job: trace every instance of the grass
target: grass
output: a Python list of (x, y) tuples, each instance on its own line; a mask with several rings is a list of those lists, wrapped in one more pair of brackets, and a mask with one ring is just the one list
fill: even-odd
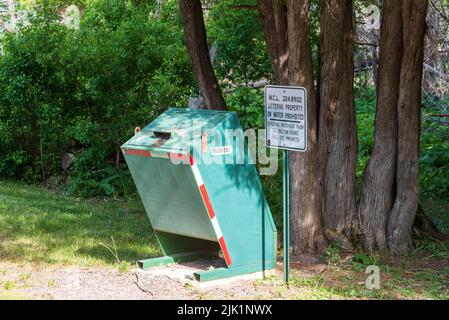
[[(322, 297), (349, 299), (440, 299), (449, 300), (449, 276), (448, 271), (449, 243), (437, 243), (426, 240), (421, 242), (417, 248), (407, 256), (399, 258), (386, 255), (370, 255), (360, 252), (345, 257), (340, 253), (333, 252), (331, 256), (322, 257), (328, 264), (326, 272), (318, 276), (313, 276), (305, 283), (314, 286), (316, 293)], [(371, 290), (366, 288), (366, 267), (374, 265), (380, 268), (380, 288)], [(305, 279), (294, 279), (293, 286), (304, 283)], [(334, 255), (339, 255), (340, 259), (336, 260)]]
[[(449, 242), (444, 243), (427, 240), (422, 240), (411, 253), (404, 257), (399, 258), (386, 255), (369, 255), (363, 252), (358, 252), (350, 254), (341, 252), (341, 247), (337, 244), (330, 245), (322, 257), (325, 266), (324, 270), (308, 270), (306, 266), (292, 271), (289, 287), (285, 286), (279, 279), (269, 279), (258, 282), (258, 286), (275, 286), (272, 297), (283, 299), (383, 299), (428, 299), (449, 300)], [(449, 231), (449, 200), (432, 199), (422, 202), (423, 208), (445, 233)], [(365, 282), (367, 278), (366, 268), (371, 265), (377, 265), (380, 270), (380, 289), (367, 289)]]
[(32, 262), (41, 263), (72, 264), (81, 266), (104, 265), (117, 265), (117, 259), (105, 246), (115, 249), (113, 243), (115, 243), (117, 255), (120, 260), (120, 268), (124, 269), (138, 259), (156, 256), (160, 254), (157, 243), (144, 210), (139, 201), (132, 201), (126, 202), (114, 200), (85, 200), (69, 197), (34, 186), (26, 186), (22, 184), (0, 181), (0, 260), (15, 262)]
[(15, 288), (15, 283), (11, 281), (6, 281), (3, 285), (3, 289), (6, 290), (11, 290)]
[[(339, 261), (335, 263), (325, 257), (327, 266), (319, 272), (307, 270), (307, 266), (292, 270), (291, 278), (288, 287), (283, 284), (281, 280), (273, 278), (260, 281), (256, 284), (261, 287), (274, 286), (273, 293), (270, 298), (307, 300), (352, 299), (400, 299), (449, 300), (449, 271), (447, 265), (447, 259), (433, 257), (431, 252), (426, 252), (417, 257), (413, 254), (402, 258), (371, 256), (366, 255), (366, 262), (374, 260), (380, 271), (380, 289), (368, 289), (365, 284), (367, 277), (365, 271), (368, 264), (364, 265), (361, 257), (365, 253), (358, 253), (354, 255), (341, 255)], [(330, 258), (334, 259), (334, 252)]]
[[(94, 200), (77, 199), (38, 187), (9, 182), (0, 182), (0, 260), (18, 263), (49, 264), (61, 264), (83, 266), (106, 266), (118, 268), (119, 272), (127, 273), (137, 259), (157, 256), (161, 254), (147, 217), (140, 201)], [(313, 270), (306, 275), (302, 269), (292, 271), (290, 286), (286, 287), (278, 277), (260, 281), (254, 285), (268, 288), (268, 291), (259, 291), (262, 298), (319, 299), (449, 299), (449, 243), (438, 243), (425, 240), (418, 244), (417, 248), (406, 257), (400, 259), (387, 256), (372, 256), (361, 252), (349, 255), (341, 252), (340, 245), (331, 245), (322, 257), (325, 268), (321, 271)], [(430, 200), (423, 203), (425, 210), (436, 220), (443, 230), (448, 231), (449, 201), (439, 200)], [(366, 276), (365, 271), (368, 265), (375, 265), (380, 268), (381, 278), (381, 289), (368, 290), (365, 285)], [(18, 293), (16, 283), (11, 281), (2, 281), (0, 285), (0, 300), (9, 299), (24, 299)], [(20, 281), (27, 280), (31, 275), (27, 273), (22, 273), (17, 276)], [(46, 284), (50, 288), (58, 284), (50, 281)], [(209, 298), (198, 292), (198, 298)], [(267, 297), (262, 292), (271, 292)]]

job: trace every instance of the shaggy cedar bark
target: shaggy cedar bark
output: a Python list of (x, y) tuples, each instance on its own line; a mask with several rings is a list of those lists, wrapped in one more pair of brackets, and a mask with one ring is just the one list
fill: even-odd
[(289, 67), (288, 63), (289, 59), (288, 28), (287, 12), (287, 8), (286, 4), (275, 0), (274, 9), (275, 25), (277, 36), (278, 59), (279, 63), (279, 84), (287, 84), (289, 80)]
[(288, 85), (288, 43), (287, 20), (287, 10), (285, 4), (282, 4), (275, 0), (258, 0), (257, 7), (262, 24), (263, 33), (267, 44), (267, 48), (271, 59), (271, 63), (276, 83), (282, 85)]
[(319, 138), (319, 155), (322, 178), (320, 182), (322, 189), (322, 214), (327, 236), (346, 244), (355, 237), (358, 228), (355, 194), (355, 180), (357, 157), (356, 121), (353, 86), (354, 64), (354, 42), (353, 5), (351, 0), (320, 0), (320, 21), (321, 25), (320, 46), (321, 53), (320, 92), (321, 107), (320, 111)]
[(308, 149), (306, 153), (290, 152), (291, 196), (292, 235), (291, 236), (294, 253), (299, 254), (313, 254), (322, 252), (326, 246), (327, 242), (322, 229), (320, 205), (318, 174), (317, 139), (317, 116), (313, 70), (309, 26), (310, 0), (288, 1), (288, 28), (289, 50), (289, 84), (293, 86), (301, 86), (306, 88), (308, 95), (307, 107), (308, 117)]
[(211, 64), (202, 9), (201, 0), (180, 0), (179, 5), (183, 21), (185, 41), (189, 54), (192, 67), (200, 88), (203, 94), (207, 108), (211, 109), (226, 110), (226, 105), (220, 90), (218, 82)]
[(404, 50), (401, 68), (399, 97), (398, 106), (398, 150), (397, 173), (396, 177), (397, 185), (396, 199), (390, 215), (388, 226), (388, 243), (391, 253), (399, 255), (407, 253), (412, 247), (411, 230), (417, 212), (419, 201), (419, 186), (418, 182), (419, 168), (419, 150), (422, 76), (424, 52), (424, 45), (425, 23), (428, 0), (409, 0), (402, 3), (403, 37)]
[(397, 147), (397, 106), (399, 95), (399, 85), (401, 69), (402, 51), (402, 29), (401, 0), (385, 0), (384, 5), (380, 44), (380, 53), (377, 84), (377, 97), (374, 146), (372, 154), (363, 177), (361, 197), (359, 207), (359, 214), (361, 218), (365, 248), (371, 251), (377, 249), (385, 249), (387, 245), (387, 229), (388, 217), (394, 202), (394, 184), (396, 171)]

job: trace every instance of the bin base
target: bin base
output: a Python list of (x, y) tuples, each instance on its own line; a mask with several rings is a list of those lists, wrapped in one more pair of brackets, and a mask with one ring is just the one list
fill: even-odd
[[(252, 273), (263, 272), (264, 277), (272, 274), (275, 268), (275, 263), (272, 261), (267, 261), (263, 266), (260, 264), (246, 265), (228, 268), (222, 267), (194, 272), (193, 275), (196, 280), (200, 282), (204, 282), (228, 278)], [(206, 258), (216, 258), (219, 256), (214, 254), (209, 250), (203, 250), (199, 251), (195, 251), (148, 259), (140, 260), (137, 263), (140, 268), (145, 271), (155, 267), (193, 261)]]
[(200, 282), (204, 282), (222, 279), (253, 273), (262, 272), (264, 277), (270, 272), (274, 271), (275, 267), (275, 263), (271, 262), (270, 263), (266, 263), (264, 268), (260, 265), (254, 265), (242, 266), (226, 268), (219, 268), (208, 270), (195, 272), (194, 275), (195, 279)]
[(143, 270), (147, 270), (154, 267), (168, 265), (177, 263), (188, 262), (203, 258), (209, 258), (214, 257), (209, 250), (202, 250), (200, 251), (195, 251), (169, 255), (171, 256), (166, 256), (148, 259), (141, 260), (137, 261), (138, 266)]

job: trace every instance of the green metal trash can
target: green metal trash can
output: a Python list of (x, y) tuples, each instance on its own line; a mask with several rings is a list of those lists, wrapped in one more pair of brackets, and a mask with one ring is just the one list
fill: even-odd
[(276, 228), (256, 170), (247, 147), (247, 142), (242, 144), (236, 135), (229, 138), (229, 133), (242, 128), (235, 112), (204, 110), (176, 109), (172, 108), (164, 113), (123, 145), (122, 150), (132, 176), (164, 255), (163, 257), (137, 261), (142, 269), (168, 264), (193, 260), (205, 257), (215, 257), (224, 259), (223, 267), (196, 272), (194, 276), (199, 282), (274, 269), (276, 261)]

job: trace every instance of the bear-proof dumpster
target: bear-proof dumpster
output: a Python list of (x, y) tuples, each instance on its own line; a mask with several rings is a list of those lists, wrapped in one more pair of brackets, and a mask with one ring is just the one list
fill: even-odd
[(223, 267), (195, 272), (194, 277), (199, 281), (206, 281), (275, 269), (277, 232), (253, 159), (247, 139), (242, 138), (241, 124), (235, 112), (183, 109), (171, 108), (121, 146), (126, 161), (164, 256), (138, 261), (138, 265), (144, 270), (152, 267), (204, 258), (224, 259)]

